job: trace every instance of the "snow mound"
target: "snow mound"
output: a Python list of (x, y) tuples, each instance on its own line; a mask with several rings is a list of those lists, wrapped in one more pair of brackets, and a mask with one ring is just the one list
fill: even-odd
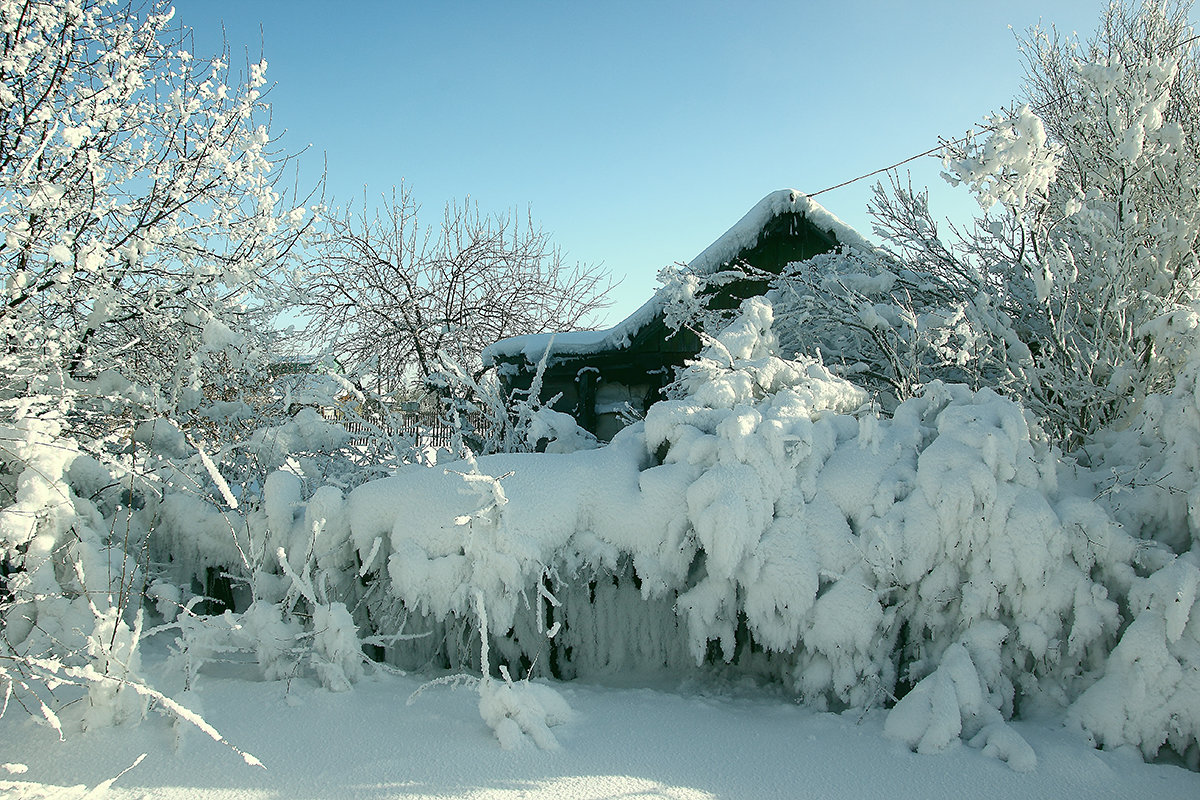
[(507, 750), (519, 749), (529, 740), (542, 750), (556, 750), (559, 746), (551, 728), (569, 721), (573, 715), (571, 708), (558, 692), (546, 685), (527, 680), (512, 682), (506, 670), (502, 668), (502, 680), (485, 677), (478, 686), (480, 715), (495, 734), (502, 747)]

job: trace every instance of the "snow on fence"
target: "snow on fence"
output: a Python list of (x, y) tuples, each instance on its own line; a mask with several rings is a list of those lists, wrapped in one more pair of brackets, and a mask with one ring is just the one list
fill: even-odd
[[(416, 447), (449, 447), (456, 429), (434, 410), (426, 409), (403, 409), (390, 411), (385, 414), (377, 414), (348, 416), (342, 409), (335, 407), (322, 407), (320, 411), (324, 419), (336, 422), (352, 435), (351, 445), (364, 445), (370, 437), (382, 435), (387, 436), (399, 435), (412, 440)], [(482, 414), (474, 413), (466, 415), (472, 429), (481, 434), (485, 434), (491, 426)]]

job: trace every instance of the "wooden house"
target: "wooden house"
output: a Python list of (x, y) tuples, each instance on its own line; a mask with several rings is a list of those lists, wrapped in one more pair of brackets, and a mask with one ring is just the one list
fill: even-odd
[[(549, 398), (560, 395), (553, 408), (572, 415), (585, 428), (606, 442), (625, 424), (630, 414), (638, 416), (661, 397), (662, 389), (674, 379), (675, 371), (702, 348), (698, 337), (689, 330), (672, 330), (663, 317), (664, 300), (661, 291), (626, 319), (610, 329), (518, 336), (498, 342), (483, 350), (484, 367), (495, 367), (506, 391), (528, 392), (541, 362), (545, 360), (540, 397)], [(787, 264), (802, 261), (841, 246), (870, 247), (862, 237), (811, 199), (795, 190), (780, 190), (765, 197), (741, 220), (687, 265), (691, 273), (711, 275), (741, 263), (776, 274)], [(710, 304), (728, 308), (748, 297), (762, 294), (767, 288), (765, 281), (744, 280), (721, 287), (720, 295), (710, 298)]]

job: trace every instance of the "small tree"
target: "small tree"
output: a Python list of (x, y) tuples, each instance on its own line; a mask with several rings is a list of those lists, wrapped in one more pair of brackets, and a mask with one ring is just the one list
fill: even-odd
[(1025, 108), (999, 124), (983, 143), (969, 142), (949, 155), (952, 174), (972, 186), (983, 203), (998, 202), (1008, 218), (986, 231), (998, 257), (991, 277), (1017, 286), (1009, 303), (1016, 327), (1033, 351), (1024, 372), (1031, 400), (1067, 439), (1077, 441), (1112, 421), (1149, 393), (1167, 389), (1178, 362), (1155, 324), (1200, 299), (1200, 267), (1195, 252), (1200, 236), (1200, 119), (1200, 55), (1186, 17), (1190, 3), (1148, 1), (1136, 9), (1115, 3), (1106, 10), (1096, 35), (1086, 45), (1034, 28), (1024, 42), (1028, 97), (1037, 114)]
[(901, 397), (935, 376), (998, 386), (1021, 398), (1066, 445), (1074, 447), (1152, 392), (1167, 388), (1178, 361), (1168, 336), (1170, 317), (1200, 298), (1200, 265), (1195, 254), (1200, 230), (1200, 52), (1187, 21), (1188, 3), (1150, 1), (1134, 8), (1115, 3), (1106, 10), (1096, 35), (1086, 44), (1035, 27), (1021, 43), (1026, 63), (1027, 104), (987, 120), (982, 133), (948, 145), (945, 155), (947, 179), (970, 186), (986, 213), (968, 230), (942, 236), (923, 195), (894, 181), (891, 192), (878, 188), (872, 210), (885, 250), (791, 275), (789, 309), (803, 318), (849, 321), (834, 340), (832, 325), (818, 325), (814, 337), (828, 357), (846, 353), (847, 366)]
[[(101, 673), (93, 703), (136, 684), (132, 610), (145, 579), (145, 530), (132, 511), (184, 480), (190, 491), (231, 507), (237, 502), (212, 459), (208, 435), (238, 427), (239, 405), (222, 406), (263, 374), (265, 323), (276, 308), (272, 280), (306, 227), (306, 210), (286, 201), (276, 187), (287, 158), (277, 153), (263, 118), (266, 61), (248, 64), (244, 80), (231, 79), (228, 52), (208, 61), (193, 55), (184, 32), (170, 29), (172, 12), (157, 2), (145, 13), (109, 0), (3, 0), (0, 7), (0, 266), (4, 295), (0, 313), (0, 554), (2, 561), (0, 684), (49, 673), (59, 663), (87, 661)], [(163, 482), (145, 472), (149, 446), (195, 468), (172, 470)]]
[(296, 289), (297, 304), (308, 314), (307, 336), (331, 350), (349, 370), (373, 375), (381, 391), (396, 391), (440, 371), (439, 354), (445, 352), (473, 368), (483, 347), (504, 337), (575, 327), (605, 305), (610, 285), (605, 271), (595, 266), (567, 264), (546, 233), (527, 218), (523, 221), (513, 216), (482, 216), (474, 204), (447, 204), (439, 227), (424, 225), (418, 219), (419, 206), (406, 186), (385, 197), (379, 210), (370, 216), (365, 210), (327, 219)]

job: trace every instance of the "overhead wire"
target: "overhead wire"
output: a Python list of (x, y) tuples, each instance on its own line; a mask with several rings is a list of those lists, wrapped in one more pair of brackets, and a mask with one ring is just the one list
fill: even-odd
[[(994, 131), (1003, 123), (998, 123), (991, 126), (981, 126), (956, 139), (948, 141), (939, 141), (939, 145), (885, 167), (879, 168), (859, 176), (825, 188), (806, 195), (811, 198), (880, 174), (889, 172), (915, 160), (942, 152), (948, 147), (967, 143), (975, 136)], [(1054, 97), (1033, 108), (1034, 113), (1041, 114), (1055, 104), (1067, 98), (1067, 93)], [(1200, 33), (1177, 43), (1176, 48), (1180, 48), (1200, 40)], [(1010, 111), (1009, 115), (1010, 119), (1014, 112)]]
[[(895, 169), (908, 163), (927, 156), (933, 156), (949, 147), (967, 143), (975, 136), (994, 131), (1004, 122), (988, 126), (981, 126), (974, 128), (965, 135), (953, 140), (940, 140), (938, 145), (925, 151), (909, 157), (890, 165), (828, 187), (806, 196), (815, 197), (822, 194)], [(1052, 99), (1034, 108), (1035, 113), (1040, 113), (1053, 104), (1065, 98), (1065, 95)], [(1010, 111), (1005, 121), (1012, 117), (1014, 112)]]

